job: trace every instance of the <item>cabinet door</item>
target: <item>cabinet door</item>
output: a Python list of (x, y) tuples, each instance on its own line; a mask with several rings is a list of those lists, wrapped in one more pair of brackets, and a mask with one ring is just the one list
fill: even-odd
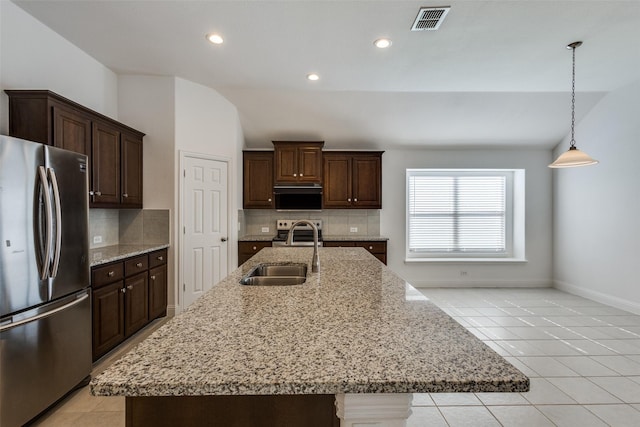
[(302, 146), (298, 148), (298, 181), (312, 183), (322, 183), (322, 154), (321, 147), (313, 146)]
[(73, 110), (58, 106), (53, 106), (53, 145), (60, 148), (84, 154), (90, 157), (91, 151), (91, 120), (86, 116)]
[(92, 183), (91, 188), (93, 192), (91, 207), (99, 207), (102, 205), (112, 205), (120, 203), (120, 133), (116, 127), (100, 122), (94, 122), (93, 127), (92, 150)]
[(124, 340), (125, 336), (124, 313), (124, 304), (123, 281), (116, 282), (98, 289), (94, 289), (92, 295), (93, 305), (92, 309), (93, 321), (93, 359), (95, 360), (117, 345)]
[(277, 183), (289, 183), (298, 181), (298, 151), (296, 145), (286, 144), (279, 144), (275, 146), (275, 166), (274, 181)]
[(353, 206), (358, 208), (381, 209), (381, 157), (378, 155), (354, 155), (352, 161), (352, 184)]
[(142, 208), (143, 182), (142, 170), (143, 160), (143, 147), (142, 138), (134, 135), (123, 133), (121, 137), (122, 163), (121, 162), (122, 186), (121, 202), (123, 207)]
[(149, 272), (149, 320), (166, 315), (167, 301), (167, 264), (150, 269)]
[(149, 319), (148, 312), (148, 273), (145, 272), (126, 279), (124, 284), (125, 288), (125, 335), (129, 336), (147, 324)]
[(256, 208), (269, 209), (273, 208), (273, 176), (274, 152), (243, 152), (243, 208)]
[(351, 206), (351, 156), (339, 154), (325, 154), (323, 158), (324, 168), (323, 175), (324, 179), (323, 192), (323, 208), (346, 208)]
[(271, 247), (272, 245), (271, 241), (245, 241), (241, 242), (238, 242), (238, 265), (241, 265), (257, 253), (262, 249), (266, 247)]

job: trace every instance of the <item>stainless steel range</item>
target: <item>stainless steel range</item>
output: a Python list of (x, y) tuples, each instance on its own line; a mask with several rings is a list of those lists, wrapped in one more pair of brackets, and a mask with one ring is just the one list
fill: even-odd
[[(291, 229), (292, 225), (299, 221), (296, 219), (282, 219), (276, 221), (276, 227), (277, 233), (272, 242), (272, 246), (286, 246), (286, 241), (288, 234)], [(295, 227), (295, 231), (292, 246), (313, 246), (313, 231), (312, 227), (306, 224), (300, 224)], [(315, 224), (318, 229), (319, 246), (322, 246), (322, 220), (311, 219), (310, 221)]]

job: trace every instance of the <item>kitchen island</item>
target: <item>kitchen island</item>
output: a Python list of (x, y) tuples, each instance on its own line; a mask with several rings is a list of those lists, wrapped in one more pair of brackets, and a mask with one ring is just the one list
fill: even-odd
[(412, 393), (441, 392), (520, 392), (529, 390), (529, 379), (362, 248), (320, 248), (320, 273), (308, 272), (306, 284), (291, 286), (243, 286), (237, 282), (256, 264), (264, 262), (311, 262), (312, 248), (285, 248), (264, 248), (239, 268), (91, 382), (92, 394), (107, 396), (126, 396), (127, 425), (216, 425), (351, 426), (366, 422), (373, 426), (402, 426), (410, 411)]

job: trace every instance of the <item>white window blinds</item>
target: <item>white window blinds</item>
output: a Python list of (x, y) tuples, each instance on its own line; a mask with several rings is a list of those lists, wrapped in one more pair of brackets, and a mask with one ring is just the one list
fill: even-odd
[(410, 256), (449, 256), (477, 254), (507, 254), (507, 191), (508, 173), (497, 171), (457, 171), (409, 170), (407, 174), (408, 220), (408, 248)]

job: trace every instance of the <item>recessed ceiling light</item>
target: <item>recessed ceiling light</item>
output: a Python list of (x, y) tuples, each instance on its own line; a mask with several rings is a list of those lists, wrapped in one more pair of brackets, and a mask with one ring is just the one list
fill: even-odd
[(219, 34), (215, 33), (210, 33), (206, 35), (206, 39), (210, 41), (211, 43), (216, 44), (222, 44), (224, 41), (222, 37)]
[(387, 48), (392, 44), (391, 40), (386, 38), (381, 38), (376, 40), (375, 39), (374, 44), (375, 46), (382, 49)]
[(307, 74), (307, 79), (311, 81), (316, 81), (320, 78), (318, 74), (314, 73), (309, 73), (311, 74)]

